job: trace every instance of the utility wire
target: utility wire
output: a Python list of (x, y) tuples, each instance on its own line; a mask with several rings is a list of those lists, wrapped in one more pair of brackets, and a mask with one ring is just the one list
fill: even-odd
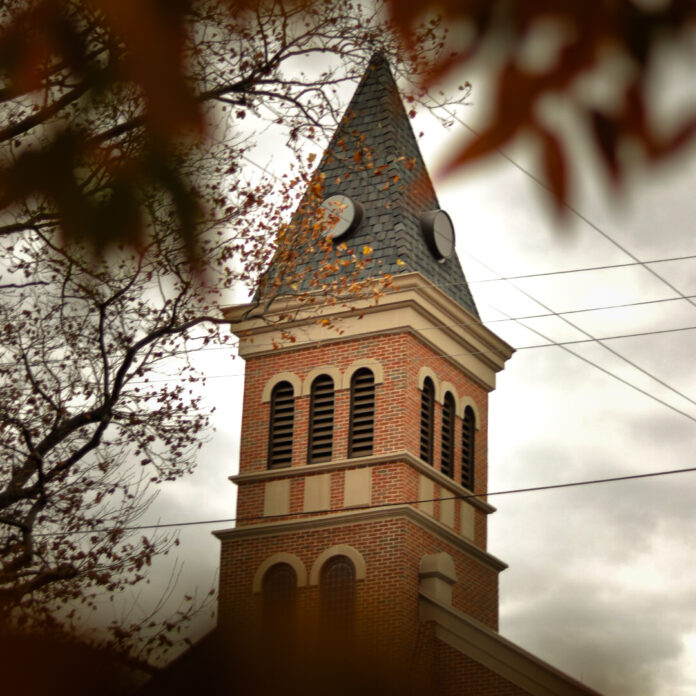
[[(516, 321), (526, 329), (544, 338), (548, 342), (516, 347), (514, 351), (519, 351), (555, 347), (563, 348), (570, 345), (593, 343), (599, 341), (604, 341), (664, 334), (692, 330), (696, 330), (696, 325), (691, 326), (607, 336), (600, 339), (593, 338), (579, 339), (564, 341), (554, 341), (543, 334), (526, 325), (522, 324), (519, 318), (509, 317), (504, 321)], [(613, 373), (578, 354), (570, 351), (582, 360), (655, 400), (692, 419), (696, 420), (684, 412), (673, 407)], [(413, 362), (434, 358), (443, 359), (448, 358), (497, 354), (492, 350), (484, 351), (465, 351), (457, 353), (440, 354), (424, 357), (414, 357), (404, 358), (404, 361)], [(179, 376), (164, 377), (129, 381), (127, 385), (137, 385), (179, 381)], [(244, 377), (246, 373), (224, 373), (215, 375), (205, 375), (200, 378), (202, 380)], [(201, 348), (201, 352), (205, 350), (217, 350), (217, 348)], [(293, 347), (302, 345), (302, 343), (294, 343)], [(33, 388), (27, 387), (22, 389), (28, 391)], [(503, 310), (496, 310), (503, 314)], [(307, 343), (315, 343), (314, 340)]]
[[(439, 330), (437, 329), (477, 326), (481, 324), (485, 325), (554, 317), (570, 314), (587, 313), (591, 312), (633, 307), (670, 302), (679, 302), (683, 298), (675, 297), (609, 305), (556, 312), (551, 311), (544, 313), (533, 314), (516, 317), (469, 321), (465, 322), (455, 322), (447, 324), (435, 324), (417, 328), (418, 331)], [(627, 334), (623, 336), (616, 336), (606, 337), (596, 340), (606, 340), (624, 337), (633, 337), (639, 335), (649, 335), (653, 333), (659, 333), (685, 330), (692, 327), (685, 327), (637, 334)], [(194, 350), (199, 352), (226, 350), (238, 346), (240, 342), (232, 342), (226, 346), (207, 346), (203, 348)], [(311, 341), (298, 341), (288, 345), (294, 348), (303, 345), (317, 343), (312, 339)], [(273, 343), (263, 343), (255, 342), (254, 346), (272, 347)], [(496, 312), (500, 311), (490, 305), (486, 305)], [(690, 297), (696, 298), (696, 295)]]
[[(632, 259), (636, 265), (640, 265), (685, 300), (696, 307), (696, 303), (691, 297), (687, 296), (648, 265), (649, 261), (642, 261), (626, 248), (620, 244), (607, 233), (568, 203), (563, 201), (564, 206), (617, 248)], [(672, 392), (696, 406), (696, 401), (651, 373), (601, 341), (596, 340), (601, 346), (620, 359)], [(510, 279), (505, 279), (487, 265), (468, 252), (464, 253), (492, 273), (509, 284), (518, 291), (548, 311), (553, 312), (549, 307), (518, 286)], [(515, 161), (500, 148), (495, 149), (506, 160), (525, 174), (552, 195), (552, 191), (548, 184)], [(456, 114), (443, 107), (445, 112), (476, 136), (480, 137), (479, 133), (465, 122)], [(594, 338), (591, 334), (572, 322), (566, 317), (558, 315), (561, 320), (590, 338)], [(632, 384), (595, 364), (591, 363), (628, 385)], [(633, 385), (631, 386), (645, 394), (650, 394)], [(565, 348), (569, 352), (579, 357), (577, 353)], [(541, 333), (533, 331), (546, 339), (550, 340)], [(677, 411), (685, 415), (684, 411)]]
[[(677, 302), (682, 301), (682, 297), (672, 297), (668, 298), (664, 298), (608, 305), (555, 312), (536, 314), (513, 318), (512, 320), (521, 320), (543, 318), (572, 314), (591, 312), (634, 307), (669, 302)], [(480, 322), (486, 325), (496, 323), (512, 321), (505, 317), (504, 319), (495, 319), (483, 320)], [(690, 295), (689, 298), (696, 298), (696, 295)], [(448, 326), (444, 324), (443, 328)]]
[[(509, 278), (503, 278), (492, 268), (469, 253), (464, 253), (487, 270), (506, 282), (516, 290), (570, 326), (584, 335), (591, 341), (596, 342), (606, 350), (638, 371), (659, 384), (664, 388), (692, 404), (696, 406), (696, 401), (684, 393), (628, 358), (620, 352), (603, 342), (610, 339), (599, 339), (566, 317), (561, 315), (520, 287)], [(646, 391), (619, 377), (614, 373), (602, 368), (598, 364), (583, 357), (574, 351), (564, 348), (569, 352), (610, 375), (627, 385), (674, 409), (678, 412), (689, 417), (684, 411), (677, 409)], [(550, 338), (518, 321), (521, 325), (547, 340), (560, 346), (561, 342), (553, 342)], [(648, 262), (638, 262), (641, 266)], [(682, 299), (689, 299), (682, 295)], [(566, 346), (570, 342), (563, 342)]]
[[(484, 279), (472, 280), (468, 280), (466, 284), (479, 284), (513, 280), (539, 278), (542, 277), (590, 272), (621, 268), (640, 266), (644, 266), (648, 264), (653, 264), (695, 259), (696, 255), (685, 256), (657, 259), (639, 262), (620, 263), (553, 271), (542, 272)], [(674, 298), (677, 299), (687, 299), (685, 298)]]
[[(621, 334), (599, 338), (574, 339), (565, 341), (554, 341), (528, 326), (521, 324), (525, 329), (532, 331), (545, 339), (549, 342), (516, 347), (515, 351), (555, 347), (562, 347), (570, 345), (593, 343), (600, 341), (604, 341), (664, 334), (692, 330), (696, 330), (696, 325), (691, 326), (641, 332), (636, 332), (628, 334)], [(402, 360), (415, 362), (433, 358), (446, 358), (496, 354), (492, 349), (485, 351), (466, 351), (458, 353), (438, 354), (433, 356), (419, 357), (407, 357)], [(244, 373), (225, 373), (218, 375), (206, 375), (203, 379), (244, 376)], [(177, 378), (153, 379), (147, 382), (168, 381)], [(132, 381), (128, 384), (141, 384), (145, 381)], [(520, 319), (510, 317), (508, 321), (515, 321), (519, 323)], [(295, 343), (293, 347), (301, 344)], [(502, 310), (495, 310), (503, 313)]]
[[(592, 343), (603, 341), (640, 337), (696, 330), (696, 325), (690, 326), (614, 335), (598, 338), (575, 339), (564, 341), (554, 341), (528, 326), (521, 323), (519, 318), (509, 317), (504, 321), (516, 321), (526, 329), (535, 333), (548, 341), (546, 342), (517, 347), (513, 350), (518, 351)], [(447, 358), (497, 354), (493, 349), (483, 351), (464, 351), (456, 353), (437, 354), (432, 356), (420, 357), (406, 357), (403, 361), (416, 362), (434, 358)], [(133, 380), (128, 382), (129, 385), (137, 385), (164, 382), (177, 381), (181, 378), (177, 376), (142, 380)], [(215, 375), (204, 375), (201, 380), (235, 377), (244, 377), (246, 373), (224, 373)], [(208, 350), (215, 350), (219, 348), (202, 348), (197, 350), (201, 352)], [(303, 342), (297, 342), (291, 347), (302, 346)], [(598, 368), (614, 376), (616, 376), (602, 368)], [(305, 343), (316, 343), (316, 341), (309, 341)], [(502, 310), (495, 311), (505, 314)], [(272, 344), (254, 344), (258, 345), (270, 345)], [(653, 376), (654, 380), (660, 380)], [(630, 386), (634, 386), (627, 382)]]
[[(629, 266), (641, 266), (677, 294), (679, 298), (685, 300), (696, 308), (696, 296), (686, 295), (647, 264), (696, 258), (694, 255), (661, 259), (649, 261), (642, 261), (577, 209), (564, 200), (561, 204), (570, 212), (581, 220), (627, 256), (632, 259), (632, 263), (601, 266), (584, 269), (572, 269), (568, 271), (558, 271), (518, 276), (511, 276), (510, 279), (518, 279), (579, 272), (586, 270), (601, 270)], [(545, 181), (531, 172), (499, 148), (495, 148), (497, 153), (512, 165), (552, 195), (553, 191)], [(443, 104), (435, 104), (440, 108), (451, 118), (456, 121), (475, 136), (480, 138), (480, 133), (460, 118)], [(254, 161), (245, 154), (244, 159), (265, 173), (280, 181), (278, 175)], [(490, 282), (497, 279), (483, 279), (471, 283)], [(447, 283), (446, 285), (469, 284), (465, 281), (454, 283)], [(502, 281), (507, 278), (498, 278)]]
[[(589, 339), (596, 342), (606, 350), (641, 373), (653, 380), (668, 390), (684, 399), (693, 405), (696, 405), (696, 401), (636, 363), (628, 358), (618, 351), (605, 343), (602, 339), (598, 339), (565, 316), (555, 315), (562, 321), (584, 335)], [(506, 280), (507, 283), (519, 292), (536, 303), (547, 311), (553, 313), (552, 309), (510, 280)], [(492, 268), (467, 252), (465, 252), (468, 256), (491, 272), (497, 274)], [(553, 340), (536, 331), (533, 331), (547, 340)], [(519, 323), (526, 328), (530, 328), (520, 322)], [(568, 351), (575, 355), (579, 355), (572, 351)]]
[[(454, 286), (495, 282), (506, 280), (525, 279), (548, 276), (570, 274), (636, 266), (642, 266), (666, 284), (677, 294), (679, 299), (684, 299), (696, 307), (696, 295), (685, 295), (646, 265), (650, 264), (695, 259), (696, 254), (643, 261), (634, 256), (594, 223), (576, 209), (564, 202), (564, 206), (623, 252), (633, 259), (631, 263), (621, 263), (554, 271), (525, 274), (502, 277), (496, 273), (496, 278), (486, 279), (455, 281), (437, 284), (441, 288)], [(551, 194), (551, 189), (542, 179), (538, 178), (500, 149), (496, 149), (501, 156)], [(245, 155), (245, 160), (266, 174), (281, 182), (281, 178), (267, 167), (261, 165)], [(473, 134), (479, 136), (478, 132), (443, 106), (443, 110)], [(388, 289), (386, 293), (394, 292)], [(413, 286), (422, 288), (426, 286)]]
[[(656, 271), (640, 259), (577, 209), (564, 200), (561, 202), (564, 208), (580, 219), (597, 233), (622, 252), (638, 265), (642, 265), (647, 271), (677, 294), (680, 298), (686, 300), (696, 308), (696, 303), (692, 297), (684, 295), (677, 287), (668, 281)], [(496, 148), (496, 152), (503, 158), (553, 196), (553, 191), (545, 181), (531, 172), (512, 158), (500, 148)], [(442, 105), (443, 110), (452, 118), (477, 137), (480, 137), (480, 133)]]
[[(550, 342), (545, 345), (557, 345), (561, 347), (574, 343), (589, 342), (597, 342), (616, 356), (669, 390), (693, 404), (696, 405), (696, 401), (681, 392), (630, 360), (609, 346), (605, 345), (603, 341), (622, 337), (644, 335), (674, 331), (688, 330), (694, 327), (683, 327), (675, 329), (652, 332), (644, 332), (598, 339), (566, 318), (560, 313), (556, 312), (510, 281), (516, 276), (504, 278), (499, 276), (495, 271), (472, 255), (468, 254), (473, 260), (500, 277), (492, 280), (502, 280), (508, 282), (511, 286), (548, 311), (550, 316), (556, 316), (589, 338), (584, 340), (565, 342), (555, 342), (541, 333), (521, 323), (521, 321), (507, 315), (507, 320), (515, 320), (523, 326)], [(577, 272), (584, 270), (598, 270), (611, 267), (622, 267), (628, 265), (643, 265), (649, 270), (645, 264), (658, 262), (661, 260), (643, 262), (634, 257), (626, 250), (616, 243), (619, 248), (635, 260), (635, 264), (621, 264), (583, 269), (573, 269), (566, 271), (549, 272), (541, 274), (528, 274), (524, 276), (518, 276), (518, 278)], [(588, 360), (573, 351), (564, 348), (569, 352), (617, 379), (627, 385), (676, 410), (684, 415), (689, 415), (673, 407), (611, 372)], [(518, 164), (503, 152), (499, 151), (501, 155), (542, 186), (548, 190), (547, 185)], [(691, 296), (685, 296), (679, 291), (658, 275), (654, 274), (669, 286), (672, 290), (680, 295), (679, 299), (685, 299), (695, 306)], [(610, 239), (605, 233), (574, 209), (568, 206), (570, 210), (587, 222), (591, 227)], [(245, 159), (263, 171), (270, 174), (277, 179), (278, 177), (267, 169), (262, 167), (246, 156)], [(450, 115), (471, 131), (476, 134), (474, 130), (455, 115), (450, 113)], [(443, 355), (437, 357), (454, 357), (458, 355), (473, 355), (477, 353), (470, 351), (462, 354)], [(177, 378), (150, 379), (148, 382), (156, 382), (171, 381)], [(675, 257), (671, 259), (665, 259), (663, 261), (688, 259), (693, 257)], [(240, 375), (215, 375), (210, 378), (220, 378), (230, 376), (242, 376)], [(541, 344), (536, 346), (525, 346), (520, 349), (546, 347)], [(130, 384), (142, 383), (134, 381)], [(479, 354), (485, 352), (479, 350)]]
[[(696, 422), (696, 417), (693, 416), (662, 399), (623, 378), (600, 365), (569, 348), (568, 346), (558, 342), (558, 347), (609, 376), (651, 399), (684, 416), (690, 420)], [(550, 338), (539, 331), (520, 323), (521, 325), (546, 340), (552, 342)], [(661, 382), (658, 378), (653, 376), (656, 381)], [(692, 400), (685, 396), (690, 402)], [(577, 342), (584, 342), (583, 339)], [(506, 314), (500, 310), (502, 314)]]
[[(503, 490), (483, 493), (473, 493), (433, 498), (364, 505), (351, 507), (351, 511), (389, 508), (398, 505), (414, 505), (451, 500), (467, 500), (477, 498), (535, 492), (635, 480), (696, 472), (696, 467), (688, 467), (680, 469), (664, 470), (639, 474), (633, 474), (596, 479)], [(295, 512), (270, 515), (259, 515), (165, 523), (159, 523), (118, 527), (114, 528), (103, 528), (55, 532), (37, 532), (34, 536), (65, 536), (79, 534), (111, 533), (115, 531), (135, 531), (149, 529), (158, 529), (238, 522), (251, 522), (261, 520), (269, 521), (275, 519), (281, 519), (289, 517), (295, 517), (299, 514), (311, 516), (325, 515), (332, 512), (340, 512), (340, 510), (331, 510), (302, 513)]]
[[(437, 324), (418, 328), (417, 331), (424, 331), (441, 329), (495, 324), (554, 317), (571, 314), (577, 314), (611, 310), (672, 302), (680, 302), (683, 298), (677, 297), (657, 299), (582, 308), (571, 310), (524, 315), (516, 317), (479, 320), (446, 324)], [(199, 348), (192, 348), (172, 353), (171, 357), (193, 353), (224, 351), (232, 350), (238, 347), (240, 341), (231, 341), (223, 345), (210, 345)], [(616, 338), (629, 337), (687, 330), (692, 327), (678, 328), (618, 336), (604, 337), (598, 340), (608, 340)], [(15, 364), (22, 364), (21, 361), (1, 362), (0, 367), (8, 367)], [(298, 341), (290, 345), (297, 347), (316, 342), (314, 341)], [(204, 336), (187, 338), (189, 342), (209, 339)], [(63, 361), (59, 358), (45, 360), (46, 363), (58, 363)], [(272, 347), (272, 343), (257, 343), (256, 346)], [(487, 306), (497, 312), (499, 311), (487, 303)], [(30, 363), (31, 366), (36, 366), (42, 363)], [(696, 294), (688, 297), (696, 298)]]

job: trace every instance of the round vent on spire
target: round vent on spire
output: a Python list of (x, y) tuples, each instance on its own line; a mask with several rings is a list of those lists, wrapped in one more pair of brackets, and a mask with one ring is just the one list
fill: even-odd
[(454, 226), (449, 215), (443, 210), (432, 210), (421, 214), (420, 218), (421, 226), (428, 248), (436, 259), (440, 262), (442, 262), (451, 256), (454, 250), (455, 242)]
[(358, 201), (344, 195), (339, 194), (331, 196), (322, 202), (320, 209), (320, 213), (323, 225), (322, 235), (326, 238), (334, 241), (346, 237), (360, 226), (364, 217), (364, 209)]

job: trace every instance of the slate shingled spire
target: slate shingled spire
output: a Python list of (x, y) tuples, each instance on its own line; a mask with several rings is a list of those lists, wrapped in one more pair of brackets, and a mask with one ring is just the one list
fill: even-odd
[[(436, 195), (388, 63), (381, 53), (376, 53), (373, 57), (317, 169), (317, 176), (324, 175), (324, 198), (337, 194), (345, 195), (362, 203), (365, 214), (362, 224), (346, 243), (359, 250), (365, 245), (372, 247), (374, 261), (362, 272), (365, 277), (383, 273), (397, 274), (418, 271), (477, 317), (478, 313), (456, 254), (441, 262), (436, 261), (428, 249), (420, 226), (420, 214), (440, 208)], [(310, 255), (304, 263), (312, 263)]]

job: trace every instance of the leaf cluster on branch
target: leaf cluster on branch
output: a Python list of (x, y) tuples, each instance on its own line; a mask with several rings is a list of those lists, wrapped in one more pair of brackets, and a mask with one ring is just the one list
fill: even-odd
[[(650, 165), (685, 149), (696, 134), (696, 110), (691, 101), (675, 124), (666, 129), (655, 97), (659, 79), (677, 85), (673, 74), (665, 73), (663, 62), (668, 52), (678, 53), (693, 62), (693, 38), (696, 25), (696, 5), (690, 0), (667, 0), (659, 2), (632, 0), (527, 0), (518, 3), (505, 0), (406, 0), (390, 0), (391, 17), (407, 44), (424, 12), (440, 12), (445, 23), (458, 28), (451, 32), (450, 51), (439, 62), (425, 83), (463, 70), (475, 59), (486, 60), (500, 68), (488, 72), (493, 93), (493, 112), (479, 136), (455, 149), (444, 169), (450, 172), (486, 155), (523, 134), (531, 134), (539, 144), (542, 164), (553, 196), (561, 209), (569, 193), (571, 175), (575, 168), (567, 137), (558, 128), (556, 109), (549, 108), (550, 97), (568, 100), (580, 117), (592, 147), (615, 184), (623, 181), (636, 160), (636, 152)], [(591, 81), (605, 86), (602, 90), (587, 89)]]

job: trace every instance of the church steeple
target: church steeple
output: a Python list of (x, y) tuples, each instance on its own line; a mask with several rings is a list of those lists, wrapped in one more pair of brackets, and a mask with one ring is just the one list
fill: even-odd
[[(356, 620), (363, 631), (382, 630), (408, 605), (411, 614), (400, 635), (389, 638), (404, 649), (415, 638), (418, 577), (417, 568), (424, 555), (445, 551), (458, 571), (446, 572), (450, 584), (455, 576), (477, 578), (474, 590), (454, 592), (454, 604), (493, 628), (497, 627), (497, 573), (506, 566), (486, 550), (486, 518), (495, 509), (483, 499), (487, 484), (487, 396), (512, 349), (480, 323), (448, 231), (449, 218), (440, 207), (386, 59), (374, 55), (315, 173), (325, 206), (337, 196), (339, 213), (324, 219), (323, 234), (330, 233), (335, 252), (371, 247), (374, 262), (360, 270), (364, 278), (390, 272), (398, 282), (376, 302), (362, 297), (346, 307), (315, 291), (312, 304), (290, 294), (271, 304), (268, 316), (248, 315), (248, 305), (228, 309), (246, 368), (240, 459), (237, 529), (217, 533), (223, 541), (223, 568), (230, 593), (221, 590), (221, 613), (252, 620), (235, 587), (261, 594), (271, 568), (296, 587), (319, 585), (327, 560), (338, 556), (354, 576), (357, 615), (365, 615), (358, 602), (386, 601), (386, 583), (394, 583), (404, 602), (385, 608), (385, 615)], [(390, 528), (398, 535), (392, 566), (380, 559), (380, 535)], [(291, 229), (315, 228), (309, 194), (296, 213)], [(319, 266), (327, 251), (308, 242), (308, 252), (295, 255), (307, 269)], [(253, 547), (253, 562), (238, 560)], [(407, 578), (400, 573), (404, 563), (414, 570)], [(323, 328), (325, 324), (339, 326), (338, 332)], [(226, 559), (236, 559), (225, 571)]]
[[(504, 693), (512, 696), (589, 693), (498, 637), (498, 575), (506, 565), (487, 550), (487, 517), (496, 509), (486, 501), (488, 396), (513, 349), (480, 323), (449, 235), (449, 218), (441, 211), (387, 63), (379, 54), (373, 58), (316, 172), (324, 181), (323, 201), (337, 195), (341, 214), (329, 219), (326, 229), (355, 248), (370, 246), (379, 271), (394, 274), (399, 282), (375, 302), (360, 298), (347, 307), (318, 292), (309, 310), (303, 297), (286, 296), (273, 303), (268, 316), (249, 315), (249, 305), (228, 308), (227, 314), (239, 339), (239, 354), (246, 361), (239, 473), (231, 479), (238, 485), (236, 527), (214, 533), (221, 541), (219, 625), (264, 658), (277, 675), (279, 653), (290, 657), (287, 667), (299, 664), (303, 679), (317, 670), (304, 668), (302, 657), (319, 655), (321, 667), (347, 658), (350, 673), (365, 657), (396, 665), (401, 679), (411, 684), (413, 674), (419, 677), (425, 692), (453, 696)], [(312, 251), (297, 256), (308, 266), (317, 261)], [(361, 272), (375, 275), (374, 264)], [(335, 321), (339, 331), (325, 329)]]
[[(367, 277), (390, 272), (399, 281), (376, 302), (362, 298), (340, 306), (325, 288), (306, 297), (282, 296), (259, 316), (259, 302), (226, 309), (246, 364), (239, 468), (236, 527), (215, 532), (221, 543), (219, 625), (226, 670), (230, 645), (243, 646), (245, 653), (236, 664), (250, 670), (255, 693), (374, 692), (482, 696), (591, 696), (591, 691), (498, 636), (498, 574), (507, 566), (487, 550), (487, 517), (496, 509), (486, 501), (488, 396), (513, 349), (480, 323), (454, 249), (449, 219), (439, 205), (386, 60), (376, 54), (368, 68), (315, 174), (323, 180), (323, 206), (338, 205), (322, 229), (353, 247), (370, 246), (376, 263), (360, 270)], [(294, 255), (309, 268), (340, 243), (321, 250), (315, 247)], [(301, 204), (294, 223), (316, 210)]]
[[(386, 58), (377, 52), (372, 58), (316, 171), (315, 178), (323, 180), (324, 201), (336, 195), (346, 196), (360, 206), (364, 215), (353, 234), (346, 237), (348, 243), (354, 248), (371, 247), (374, 261), (363, 270), (362, 278), (387, 273), (395, 276), (411, 272), (419, 272), (473, 315), (479, 316), (455, 251), (447, 258), (440, 258), (428, 244), (429, 225), (433, 214), (440, 206), (393, 76)], [(310, 255), (303, 262), (309, 267), (318, 261)]]

